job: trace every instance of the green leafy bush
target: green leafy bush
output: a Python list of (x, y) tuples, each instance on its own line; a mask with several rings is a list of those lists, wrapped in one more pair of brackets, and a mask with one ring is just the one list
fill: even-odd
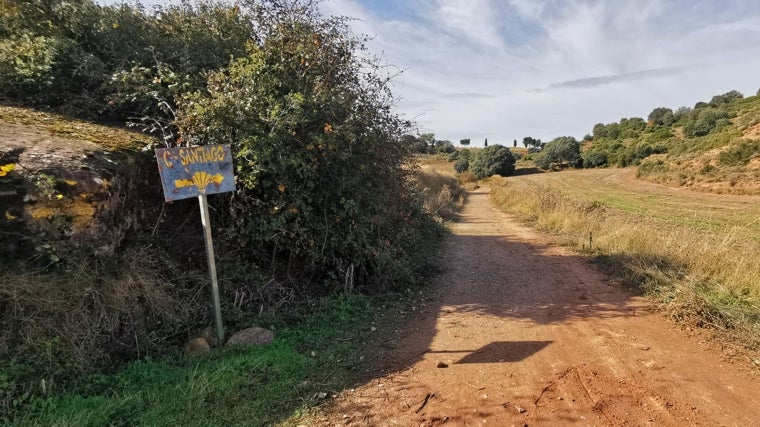
[(589, 168), (600, 167), (607, 164), (607, 156), (605, 153), (597, 151), (589, 151), (583, 154), (583, 168)]
[(196, 144), (231, 143), (236, 157), (238, 191), (226, 207), (232, 217), (224, 224), (223, 243), (233, 248), (247, 248), (243, 255), (249, 262), (272, 263), (270, 268), (301, 280), (300, 287), (332, 277), (336, 286), (351, 281), (379, 290), (412, 282), (426, 261), (436, 229), (415, 194), (406, 162), (411, 153), (409, 144), (401, 141), (409, 126), (390, 111), (392, 100), (381, 68), (365, 59), (360, 52), (363, 41), (351, 35), (344, 19), (326, 19), (285, 10), (265, 23), (266, 37), (261, 45), (251, 47), (248, 56), (234, 60), (227, 70), (210, 73), (207, 91), (199, 91), (185, 97), (179, 111), (179, 124), (185, 138)]
[(460, 157), (456, 162), (454, 166), (455, 171), (459, 173), (461, 173), (468, 170), (469, 168), (469, 161), (468, 159), (464, 157)]
[(707, 135), (713, 131), (719, 129), (729, 123), (730, 114), (726, 111), (722, 109), (707, 107), (693, 110), (684, 126), (684, 132), (686, 136), (693, 137), (703, 136)]
[(245, 56), (249, 43), (258, 39), (253, 24), (257, 14), (266, 7), (248, 7), (204, 1), (155, 8), (148, 14), (138, 5), (99, 6), (90, 0), (71, 1), (57, 0), (9, 0), (3, 3), (3, 32), (7, 33), (0, 42), (0, 96), (27, 104), (56, 108), (70, 115), (92, 119), (131, 121), (142, 125), (142, 130), (163, 136), (170, 145), (177, 137), (173, 120), (177, 97), (183, 92), (204, 89), (206, 82), (206, 72), (226, 68), (231, 58)]
[(554, 164), (562, 167), (567, 166), (577, 167), (582, 165), (582, 160), (580, 152), (580, 144), (574, 137), (560, 137), (556, 138), (545, 146), (540, 155), (535, 156), (535, 162), (541, 169), (549, 169)]
[(513, 174), (515, 169), (515, 158), (509, 149), (500, 145), (492, 145), (481, 150), (469, 164), (469, 168), (479, 180), (496, 174), (504, 176), (508, 176)]

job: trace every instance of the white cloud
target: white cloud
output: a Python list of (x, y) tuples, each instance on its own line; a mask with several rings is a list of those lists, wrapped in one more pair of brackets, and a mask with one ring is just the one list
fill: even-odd
[(499, 49), (503, 47), (495, 8), (490, 0), (438, 0), (436, 6), (432, 11), (433, 22), (439, 23), (441, 29), (451, 31), (455, 37), (467, 39), (481, 46)]
[(407, 70), (395, 84), (397, 94), (403, 99), (398, 108), (410, 117), (416, 117), (423, 130), (435, 132), (438, 137), (455, 141), (468, 137), (478, 144), (488, 136), (490, 142), (508, 143), (529, 135), (547, 140), (560, 135), (584, 136), (595, 124), (633, 116), (645, 117), (654, 107), (690, 105), (735, 88), (752, 96), (760, 85), (760, 3), (731, 1), (717, 5), (711, 1), (639, 0), (632, 2), (606, 2), (586, 0), (512, 0), (508, 2), (451, 0), (416, 2), (414, 14), (405, 17), (381, 18), (368, 7), (372, 0), (329, 0), (334, 12), (361, 14), (362, 31), (378, 35), (369, 48), (382, 50), (388, 61)]

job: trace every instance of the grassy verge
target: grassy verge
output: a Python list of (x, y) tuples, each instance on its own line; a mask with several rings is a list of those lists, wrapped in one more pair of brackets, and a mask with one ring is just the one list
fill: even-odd
[(674, 318), (722, 331), (752, 350), (760, 349), (760, 265), (756, 260), (760, 249), (760, 233), (756, 219), (757, 205), (750, 201), (725, 197), (676, 193), (660, 187), (624, 183), (620, 178), (624, 171), (579, 171), (490, 180), (492, 198), (498, 206), (540, 229), (559, 234), (568, 244), (593, 255), (607, 269), (624, 280), (626, 284), (656, 298)]
[(309, 407), (320, 403), (371, 369), (373, 350), (392, 327), (387, 324), (400, 321), (384, 314), (409, 304), (420, 296), (408, 291), (396, 295), (371, 298), (352, 295), (343, 295), (327, 299), (319, 306), (290, 319), (272, 319), (266, 324), (276, 332), (275, 342), (266, 347), (219, 349), (207, 355), (195, 356), (176, 355), (158, 360), (147, 359), (133, 362), (111, 375), (91, 375), (62, 394), (33, 400), (13, 418), (6, 418), (3, 422), (12, 425), (66, 425), (89, 426), (114, 425), (274, 425)]

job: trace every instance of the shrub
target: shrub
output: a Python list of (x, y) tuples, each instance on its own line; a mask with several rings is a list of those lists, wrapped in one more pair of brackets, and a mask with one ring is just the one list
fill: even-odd
[(477, 183), (477, 178), (474, 173), (467, 171), (460, 173), (457, 177), (459, 183), (463, 185), (464, 184), (468, 184)]
[(467, 158), (461, 157), (456, 161), (456, 162), (454, 166), (455, 171), (459, 173), (466, 172), (469, 168), (469, 162)]
[(271, 269), (299, 281), (299, 290), (331, 278), (331, 284), (342, 286), (349, 271), (356, 283), (376, 291), (411, 283), (429, 258), (432, 234), (436, 229), (413, 189), (410, 169), (406, 166), (411, 153), (404, 137), (409, 126), (391, 111), (392, 100), (382, 68), (362, 57), (363, 40), (351, 36), (346, 21), (338, 18), (323, 19), (314, 9), (308, 15), (287, 7), (270, 16), (265, 29), (266, 37), (260, 46), (251, 47), (249, 54), (232, 62), (228, 69), (209, 74), (208, 89), (184, 97), (177, 117), (184, 136), (197, 145), (223, 141), (231, 143), (236, 156), (238, 191), (226, 207), (231, 217), (223, 224), (222, 244), (232, 248), (246, 248), (245, 259), (250, 262), (272, 263)]
[(729, 113), (723, 109), (713, 108), (700, 108), (692, 111), (684, 127), (684, 133), (690, 137), (704, 136), (730, 122), (720, 119), (729, 119), (730, 117)]
[(718, 159), (721, 164), (730, 166), (739, 165), (747, 165), (751, 160), (753, 158), (760, 155), (760, 140), (746, 140), (732, 146), (726, 151), (721, 152)]
[(572, 137), (559, 137), (547, 144), (539, 155), (535, 157), (535, 162), (541, 169), (549, 169), (553, 163), (562, 167), (567, 166), (576, 167), (582, 165), (582, 160), (580, 152), (580, 145), (576, 139)]
[(206, 82), (206, 73), (227, 66), (231, 58), (245, 56), (247, 44), (261, 36), (254, 31), (253, 22), (266, 6), (249, 8), (204, 1), (157, 8), (146, 14), (142, 8), (125, 4), (116, 6), (99, 6), (90, 0), (69, 1), (59, 0), (9, 0), (2, 20), (4, 36), (0, 42), (0, 96), (30, 104), (57, 108), (73, 116), (125, 121), (137, 116), (139, 123), (148, 124), (143, 130), (166, 134), (173, 143), (175, 99), (182, 92), (202, 89)]
[(510, 150), (503, 146), (499, 145), (491, 145), (480, 151), (470, 165), (470, 169), (479, 180), (496, 174), (504, 176), (508, 176), (513, 174), (515, 169), (515, 159)]
[(638, 164), (643, 159), (653, 154), (659, 154), (667, 152), (667, 147), (662, 144), (653, 144), (643, 141), (642, 141), (633, 146), (632, 159), (631, 163)]
[(607, 164), (607, 155), (601, 152), (595, 151), (589, 151), (584, 154), (583, 159), (583, 168), (589, 168), (600, 167)]

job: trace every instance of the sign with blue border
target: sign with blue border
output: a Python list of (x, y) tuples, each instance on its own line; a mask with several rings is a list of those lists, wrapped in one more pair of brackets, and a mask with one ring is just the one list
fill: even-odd
[(211, 194), (235, 191), (232, 154), (230, 144), (190, 147), (160, 148), (155, 150), (165, 198), (167, 202)]

